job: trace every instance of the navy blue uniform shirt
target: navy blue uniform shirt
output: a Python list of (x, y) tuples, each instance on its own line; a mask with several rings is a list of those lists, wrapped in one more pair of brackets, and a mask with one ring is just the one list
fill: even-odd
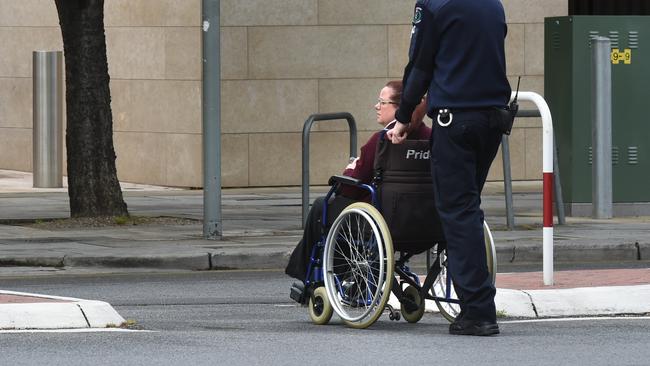
[(396, 120), (408, 124), (412, 113), (424, 94), (428, 91), (428, 113), (431, 117), (438, 108), (467, 108), (506, 107), (510, 97), (511, 89), (506, 76), (506, 66), (504, 50), (504, 41), (507, 31), (504, 10), (500, 0), (418, 0), (415, 7), (408, 63), (403, 74), (404, 89), (400, 106), (396, 114)]

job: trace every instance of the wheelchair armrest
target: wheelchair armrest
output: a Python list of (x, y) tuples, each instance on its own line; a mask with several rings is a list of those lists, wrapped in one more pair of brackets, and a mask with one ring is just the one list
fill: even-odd
[(335, 176), (331, 176), (328, 182), (328, 185), (332, 186), (336, 183), (346, 184), (347, 185), (358, 186), (362, 184), (362, 182), (358, 179), (351, 177), (343, 175), (333, 175)]

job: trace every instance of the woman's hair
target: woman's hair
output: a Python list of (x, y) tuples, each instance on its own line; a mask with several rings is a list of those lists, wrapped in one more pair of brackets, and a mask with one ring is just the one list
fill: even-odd
[[(419, 128), (419, 126), (423, 121), (424, 117), (426, 114), (426, 98), (423, 98), (421, 102), (415, 109), (411, 117), (411, 122), (408, 126), (407, 133), (409, 133)], [(399, 104), (401, 100), (403, 89), (403, 82), (400, 80), (394, 80), (388, 82), (385, 86), (390, 88), (393, 91), (390, 98), (392, 102)]]
[(395, 103), (400, 103), (403, 90), (403, 84), (401, 80), (392, 80), (394, 81), (390, 81), (384, 86), (389, 88), (393, 91), (391, 95), (390, 100)]

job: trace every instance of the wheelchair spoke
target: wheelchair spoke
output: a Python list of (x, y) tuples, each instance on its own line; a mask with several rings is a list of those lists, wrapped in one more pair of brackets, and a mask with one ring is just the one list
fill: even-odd
[(440, 271), (431, 288), (431, 292), (438, 307), (444, 317), (451, 321), (457, 317), (460, 312), (460, 308), (458, 303), (458, 299), (454, 289), (452, 281), (447, 268), (448, 262), (446, 252), (444, 249), (438, 252)]
[(353, 262), (353, 260), (350, 255), (349, 257), (343, 250), (341, 250), (339, 245), (336, 245), (335, 250), (335, 254), (340, 254), (343, 260), (344, 259), (348, 264), (352, 262)]
[[(334, 311), (349, 325), (363, 328), (368, 326), (380, 316), (387, 301), (390, 288), (386, 278), (392, 277), (392, 246), (386, 225), (381, 216), (373, 207), (365, 203), (356, 203), (345, 209), (334, 222), (327, 237), (324, 264), (326, 270), (325, 285)], [(390, 265), (385, 259), (390, 254)], [(385, 242), (384, 237), (389, 238)]]

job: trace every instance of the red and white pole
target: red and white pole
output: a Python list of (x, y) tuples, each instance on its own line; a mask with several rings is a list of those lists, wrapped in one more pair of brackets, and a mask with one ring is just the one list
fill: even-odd
[[(543, 280), (545, 285), (553, 285), (553, 201), (553, 148), (554, 148), (552, 119), (548, 106), (543, 98), (539, 94), (532, 92), (520, 92), (518, 98), (522, 101), (529, 101), (534, 103), (539, 111), (542, 119), (543, 129), (542, 154), (543, 152), (543, 256)], [(511, 97), (514, 98), (514, 92)]]

